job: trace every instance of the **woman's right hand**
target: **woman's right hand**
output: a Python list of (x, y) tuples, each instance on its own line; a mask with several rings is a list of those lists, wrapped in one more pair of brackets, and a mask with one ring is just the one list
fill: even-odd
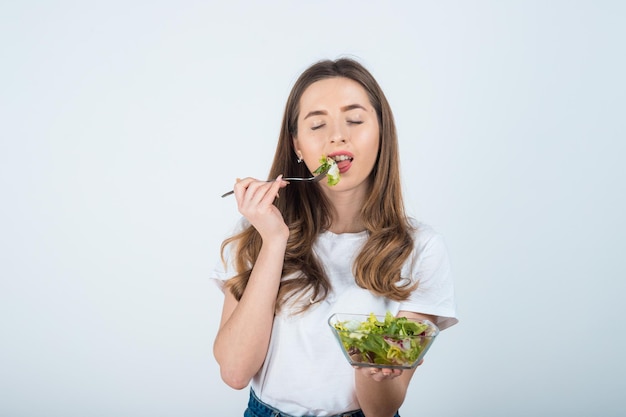
[(267, 354), (274, 317), (276, 301), (280, 283), (284, 258), (289, 231), (280, 211), (273, 203), (280, 189), (286, 186), (287, 182), (280, 176), (274, 181), (263, 181), (252, 178), (239, 179), (233, 188), (239, 211), (259, 233), (263, 241), (241, 298), (237, 300), (230, 291), (226, 291), (220, 327), (214, 343), (214, 355), (219, 365), (222, 378), (228, 385), (236, 389), (245, 388), (264, 363)]
[(271, 237), (279, 236), (288, 237), (289, 230), (279, 210), (273, 203), (279, 194), (279, 190), (289, 183), (283, 180), (280, 174), (275, 181), (264, 181), (251, 178), (238, 179), (233, 188), (239, 211), (255, 228), (264, 240)]

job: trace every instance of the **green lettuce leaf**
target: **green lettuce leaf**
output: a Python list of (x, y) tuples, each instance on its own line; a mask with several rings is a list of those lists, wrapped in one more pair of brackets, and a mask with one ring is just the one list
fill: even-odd
[(321, 165), (312, 173), (316, 175), (328, 169), (327, 176), (327, 181), (329, 185), (334, 186), (339, 182), (340, 178), (340, 173), (338, 167), (336, 163), (333, 159), (323, 155), (320, 160)]
[(359, 362), (364, 362), (382, 365), (400, 365), (404, 366), (413, 364), (428, 344), (428, 338), (422, 337), (429, 326), (424, 323), (415, 322), (405, 317), (395, 317), (391, 312), (387, 312), (382, 322), (372, 313), (368, 316), (367, 320), (360, 322), (353, 320), (348, 320), (335, 323), (334, 326), (337, 330), (344, 348), (352, 355), (356, 354)]

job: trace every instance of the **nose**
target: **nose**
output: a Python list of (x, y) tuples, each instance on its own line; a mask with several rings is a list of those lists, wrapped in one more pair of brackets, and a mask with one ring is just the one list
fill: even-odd
[(330, 133), (330, 142), (333, 143), (345, 143), (347, 139), (347, 132), (344, 126), (343, 127), (341, 123), (335, 123), (333, 128)]

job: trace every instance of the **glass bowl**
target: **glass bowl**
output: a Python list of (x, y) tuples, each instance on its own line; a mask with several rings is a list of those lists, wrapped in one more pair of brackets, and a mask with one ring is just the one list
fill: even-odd
[(411, 369), (416, 367), (423, 358), (439, 333), (439, 327), (427, 320), (414, 320), (406, 318), (396, 318), (390, 312), (383, 316), (371, 314), (360, 314), (336, 313), (328, 318), (328, 323), (345, 357), (351, 365), (358, 366), (382, 368)]

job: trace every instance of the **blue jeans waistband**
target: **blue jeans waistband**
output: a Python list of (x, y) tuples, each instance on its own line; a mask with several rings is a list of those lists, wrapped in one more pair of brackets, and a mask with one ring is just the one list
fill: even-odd
[[(250, 398), (248, 403), (248, 407), (244, 414), (244, 417), (299, 417), (284, 413), (279, 410), (268, 405), (261, 401), (256, 395), (252, 389), (250, 391)], [(365, 417), (361, 410), (355, 410), (331, 416), (329, 417)], [(303, 417), (316, 417), (314, 416), (300, 416)]]
[[(252, 389), (250, 389), (250, 399), (248, 402), (248, 409), (244, 412), (244, 417), (299, 417), (286, 414), (279, 410), (263, 402), (256, 395)], [(343, 413), (334, 415), (329, 417), (365, 417), (362, 410), (353, 410)], [(395, 417), (400, 417), (400, 414), (396, 413)], [(302, 417), (316, 417), (314, 416), (299, 416)]]

